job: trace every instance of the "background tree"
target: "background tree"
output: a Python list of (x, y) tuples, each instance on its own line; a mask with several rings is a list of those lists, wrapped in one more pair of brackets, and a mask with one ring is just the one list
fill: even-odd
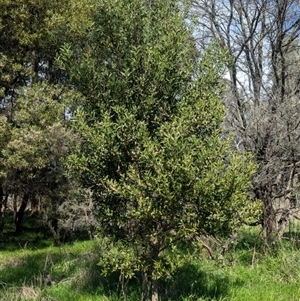
[[(70, 132), (63, 128), (65, 124), (65, 115), (67, 108), (63, 103), (63, 88), (57, 85), (66, 82), (67, 75), (56, 63), (56, 58), (63, 43), (78, 39), (91, 25), (89, 18), (92, 7), (89, 1), (82, 2), (70, 0), (49, 2), (44, 0), (32, 1), (27, 0), (15, 1), (6, 0), (0, 2), (0, 107), (1, 121), (5, 122), (6, 129), (1, 128), (1, 153), (0, 158), (1, 178), (0, 201), (4, 210), (8, 195), (16, 195), (23, 199), (16, 215), (16, 228), (19, 233), (23, 213), (29, 200), (45, 193), (45, 188), (51, 181), (52, 189), (47, 188), (48, 197), (52, 200), (59, 198), (53, 191), (60, 191), (56, 186), (62, 179), (62, 173), (60, 162), (61, 156), (65, 156)], [(50, 174), (49, 169), (54, 170)]]
[(22, 223), (25, 210), (30, 201), (32, 206), (37, 197), (44, 197), (50, 201), (48, 208), (55, 209), (60, 202), (62, 202), (62, 196), (66, 197), (66, 192), (63, 196), (63, 190), (67, 190), (64, 186), (68, 185), (68, 181), (64, 174), (64, 170), (62, 164), (62, 160), (72, 149), (71, 145), (75, 145), (75, 137), (70, 130), (65, 127), (63, 122), (65, 114), (65, 105), (57, 100), (62, 94), (61, 88), (57, 87), (56, 88), (38, 84), (27, 89), (21, 92), (19, 90), (18, 101), (14, 110), (14, 124), (11, 128), (9, 141), (2, 149), (2, 156), (0, 162), (4, 172), (6, 187), (11, 193), (22, 198), (21, 206), (16, 213), (15, 219), (16, 227), (16, 233), (20, 233), (22, 228)]
[(81, 151), (69, 157), (70, 173), (80, 180), (84, 187), (90, 190), (98, 211), (99, 222), (105, 236), (111, 242), (115, 242), (117, 247), (100, 259), (105, 272), (120, 270), (121, 276), (130, 278), (138, 272), (142, 274), (144, 299), (158, 300), (158, 280), (163, 274), (170, 273), (176, 266), (176, 244), (180, 241), (193, 240), (197, 235), (205, 233), (226, 234), (236, 222), (237, 212), (247, 207), (247, 189), (254, 167), (248, 156), (230, 151), (230, 141), (222, 134), (221, 124), (224, 116), (224, 106), (220, 100), (221, 88), (220, 79), (223, 63), (222, 51), (209, 51), (196, 63), (199, 55), (185, 21), (186, 13), (175, 1), (132, 1), (108, 0), (98, 2), (93, 17), (94, 28), (86, 35), (84, 44), (66, 45), (60, 61), (69, 73), (73, 84), (84, 96), (74, 105), (77, 109), (74, 113), (72, 124), (83, 139)]
[[(8, 193), (6, 185), (4, 167), (2, 154), (0, 154), (0, 215), (1, 213), (0, 222), (0, 234), (2, 234), (3, 233), (5, 217), (5, 210), (7, 205), (8, 197)], [(9, 141), (10, 131), (9, 126), (7, 122), (7, 118), (4, 115), (0, 114), (0, 147), (1, 151), (6, 146), (8, 139)]]
[(197, 40), (201, 48), (205, 48), (211, 39), (217, 39), (226, 49), (231, 62), (228, 66), (228, 92), (225, 98), (228, 111), (226, 123), (227, 128), (235, 132), (235, 142), (238, 149), (251, 151), (254, 156), (259, 168), (253, 181), (253, 191), (257, 199), (261, 199), (263, 203), (262, 223), (264, 235), (268, 241), (272, 241), (277, 233), (282, 235), (289, 220), (299, 210), (296, 197), (297, 193), (300, 154), (299, 135), (299, 72), (296, 67), (299, 63), (299, 29), (300, 23), (298, 2), (291, 0), (269, 1), (238, 1), (194, 0), (193, 5), (194, 11), (198, 16)]

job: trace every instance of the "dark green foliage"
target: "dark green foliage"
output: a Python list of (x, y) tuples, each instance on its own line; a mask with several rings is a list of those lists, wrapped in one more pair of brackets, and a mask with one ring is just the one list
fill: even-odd
[[(69, 156), (69, 174), (80, 180), (84, 187), (92, 192), (92, 198), (97, 208), (99, 221), (110, 250), (100, 258), (104, 273), (120, 270), (124, 278), (131, 278), (138, 272), (144, 273), (144, 278), (157, 279), (172, 272), (180, 262), (181, 255), (176, 250), (176, 241), (193, 239), (201, 233), (228, 234), (236, 224), (238, 211), (242, 216), (247, 210), (247, 190), (254, 167), (249, 156), (231, 151), (229, 138), (222, 134), (222, 124), (224, 117), (224, 106), (220, 98), (222, 91), (221, 78), (225, 55), (220, 47), (216, 44), (200, 57), (192, 38), (192, 31), (186, 26), (184, 6), (180, 7), (176, 1), (152, 1), (148, 3), (141, 1), (120, 1), (109, 0), (95, 4), (94, 28), (88, 33), (84, 41), (77, 44), (66, 44), (60, 58), (61, 65), (69, 72), (72, 83), (84, 96), (73, 104), (74, 112), (73, 127), (82, 137), (83, 142), (80, 151)], [(168, 255), (164, 251), (167, 247), (171, 250)]]
[[(73, 0), (53, 3), (23, 0), (15, 4), (8, 0), (2, 3), (1, 30), (8, 47), (1, 53), (0, 66), (1, 85), (3, 94), (3, 129), (0, 138), (1, 149), (0, 160), (1, 183), (8, 193), (21, 197), (21, 206), (16, 210), (17, 232), (21, 234), (23, 215), (27, 205), (39, 198), (44, 219), (58, 241), (58, 213), (62, 208), (61, 203), (70, 204), (69, 211), (77, 210), (89, 220), (91, 210), (95, 210), (98, 222), (93, 223), (100, 229), (102, 242), (99, 246), (97, 276), (102, 281), (107, 274), (118, 275), (121, 280), (120, 292), (135, 295), (137, 290), (125, 291), (126, 282), (143, 279), (143, 299), (149, 299), (152, 284), (152, 300), (158, 300), (157, 280), (176, 274), (191, 272), (191, 277), (206, 277), (203, 272), (183, 263), (188, 255), (182, 252), (177, 243), (194, 241), (201, 234), (228, 235), (237, 224), (238, 217), (248, 213), (248, 187), (255, 168), (249, 155), (232, 152), (230, 138), (223, 133), (222, 123), (226, 113), (221, 98), (223, 91), (221, 82), (226, 54), (216, 43), (203, 54), (198, 53), (187, 18), (188, 6), (173, 0), (134, 1), (112, 0), (82, 2)], [(55, 282), (63, 280), (70, 273), (75, 273), (82, 267), (75, 258), (66, 269), (53, 269), (55, 257), (47, 258), (42, 274), (49, 271)], [(209, 297), (221, 295), (224, 287), (213, 292), (214, 283), (219, 286), (219, 274), (215, 281), (191, 292)], [(21, 263), (18, 271), (23, 274), (33, 260), (28, 257), (28, 264)], [(41, 269), (41, 259), (37, 256), (34, 268)], [(85, 211), (81, 204), (89, 204), (89, 212)], [(169, 298), (170, 292), (166, 291), (162, 298)], [(61, 215), (66, 217), (67, 205)], [(179, 294), (174, 292), (174, 298), (179, 298)], [(112, 289), (103, 285), (103, 290)], [(72, 215), (70, 230), (74, 220)], [(55, 297), (61, 299), (60, 292)], [(20, 23), (14, 30), (15, 23)]]

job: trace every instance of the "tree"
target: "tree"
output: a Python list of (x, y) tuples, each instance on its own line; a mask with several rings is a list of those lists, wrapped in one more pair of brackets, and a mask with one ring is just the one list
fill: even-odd
[(22, 199), (20, 207), (15, 216), (16, 230), (17, 235), (21, 232), (24, 212), (29, 202), (34, 202), (35, 198), (40, 197), (47, 198), (50, 202), (48, 208), (54, 209), (62, 200), (62, 196), (66, 197), (67, 193), (62, 191), (67, 191), (68, 181), (64, 174), (64, 169), (62, 163), (63, 158), (68, 155), (72, 147), (76, 145), (76, 136), (64, 125), (65, 105), (56, 99), (63, 97), (63, 90), (60, 86), (55, 87), (42, 84), (38, 84), (19, 92), (18, 101), (14, 110), (14, 125), (11, 127), (9, 139), (6, 144), (1, 150), (1, 154), (0, 163), (3, 169), (6, 186), (11, 193), (20, 196)]
[(94, 28), (85, 36), (85, 43), (66, 45), (60, 59), (61, 63), (69, 73), (73, 84), (84, 96), (73, 106), (78, 109), (73, 113), (72, 124), (83, 140), (80, 152), (69, 156), (69, 172), (90, 190), (98, 211), (98, 218), (105, 237), (117, 245), (100, 260), (105, 272), (120, 271), (122, 277), (129, 278), (141, 273), (143, 281), (143, 299), (148, 300), (152, 296), (153, 301), (158, 300), (158, 279), (176, 267), (177, 242), (191, 240), (202, 233), (227, 234), (236, 223), (237, 213), (247, 207), (247, 189), (254, 167), (247, 155), (231, 151), (229, 138), (221, 132), (225, 108), (220, 99), (221, 92), (220, 75), (223, 66), (222, 51), (209, 51), (200, 59), (186, 22), (186, 12), (176, 1), (133, 1), (107, 0), (98, 2), (93, 17)]
[[(27, 204), (38, 196), (47, 194), (48, 200), (58, 200), (59, 184), (64, 184), (66, 180), (62, 169), (61, 160), (69, 150), (65, 150), (72, 136), (70, 131), (66, 129), (65, 114), (67, 109), (62, 85), (66, 80), (67, 74), (57, 65), (56, 60), (61, 46), (67, 41), (72, 41), (83, 35), (86, 29), (90, 27), (89, 17), (92, 7), (89, 1), (82, 2), (73, 0), (54, 1), (50, 2), (43, 0), (32, 1), (26, 0), (17, 1), (5, 0), (0, 3), (0, 117), (6, 128), (1, 128), (0, 139), (1, 150), (0, 159), (0, 196), (1, 212), (5, 208), (8, 196), (16, 195), (23, 199), (16, 215), (16, 232), (20, 232), (24, 213)], [(73, 98), (70, 93), (67, 98)]]
[(66, 75), (56, 66), (55, 59), (63, 43), (70, 40), (75, 40), (83, 34), (91, 25), (89, 21), (89, 15), (92, 9), (89, 1), (82, 2), (75, 0), (51, 1), (39, 0), (35, 1), (25, 0), (16, 1), (6, 0), (0, 3), (0, 31), (1, 75), (0, 82), (5, 91), (5, 96), (10, 96), (13, 98), (16, 88), (20, 86), (28, 86), (34, 82), (46, 79), (48, 83), (57, 83), (62, 81)]
[(228, 66), (228, 92), (225, 98), (228, 111), (226, 124), (227, 128), (234, 131), (236, 145), (239, 149), (251, 151), (259, 167), (253, 182), (253, 190), (255, 197), (263, 201), (263, 209), (261, 222), (264, 236), (267, 242), (271, 242), (278, 236), (282, 235), (289, 220), (299, 209), (296, 197), (298, 184), (300, 151), (299, 138), (299, 71), (299, 35), (300, 23), (298, 2), (291, 0), (269, 1), (240, 1), (194, 0), (193, 5), (193, 10), (198, 16), (198, 44), (202, 49), (212, 39), (217, 39), (226, 49), (231, 62)]

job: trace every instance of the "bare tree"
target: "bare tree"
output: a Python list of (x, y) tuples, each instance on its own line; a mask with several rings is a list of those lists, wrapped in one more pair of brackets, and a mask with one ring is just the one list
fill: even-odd
[(199, 47), (204, 47), (212, 40), (218, 40), (221, 45), (227, 49), (229, 59), (227, 80), (228, 88), (225, 98), (228, 111), (226, 125), (228, 129), (234, 130), (236, 146), (242, 150), (247, 150), (252, 152), (259, 166), (257, 173), (253, 181), (253, 191), (257, 199), (262, 200), (263, 204), (262, 223), (264, 235), (268, 242), (272, 241), (277, 234), (282, 235), (289, 220), (298, 210), (296, 194), (299, 174), (300, 156), (300, 99), (299, 95), (300, 65), (299, 31), (300, 27), (300, 8), (297, 0), (272, 0), (268, 1), (254, 0), (193, 0), (193, 11), (197, 16), (198, 23), (197, 38)]

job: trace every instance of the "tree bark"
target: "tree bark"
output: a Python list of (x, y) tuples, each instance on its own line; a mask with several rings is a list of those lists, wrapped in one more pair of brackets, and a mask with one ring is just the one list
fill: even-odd
[(2, 234), (4, 230), (5, 222), (5, 214), (7, 206), (8, 201), (8, 197), (9, 195), (7, 191), (4, 194), (4, 198), (2, 202), (2, 206), (1, 219), (1, 230), (0, 234)]
[(0, 185), (0, 211), (1, 215), (0, 220), (0, 235), (4, 234), (3, 233), (4, 227), (4, 213), (5, 209), (4, 198), (4, 194), (2, 185)]
[(14, 194), (13, 199), (13, 203), (14, 217), (14, 221), (16, 221), (18, 209), (17, 206), (17, 198), (18, 198), (16, 194)]
[(158, 280), (156, 279), (152, 279), (152, 285), (151, 283), (152, 289), (152, 296), (151, 301), (158, 301)]
[(274, 209), (273, 204), (273, 200), (271, 196), (271, 191), (268, 186), (266, 186), (261, 188), (260, 191), (260, 198), (263, 202), (263, 235), (267, 244), (272, 243), (276, 239), (277, 233), (277, 227), (276, 212)]
[(143, 272), (142, 276), (143, 278), (143, 291), (142, 300), (145, 301), (158, 301), (159, 296), (158, 291), (158, 279), (154, 279), (154, 263), (157, 262), (159, 256), (160, 250), (160, 244), (159, 244), (157, 239), (155, 237), (151, 243), (151, 250), (148, 255), (147, 257), (150, 258), (151, 262), (147, 271)]
[(147, 271), (142, 273), (142, 300), (144, 301), (148, 301), (149, 299), (149, 280), (148, 273)]

